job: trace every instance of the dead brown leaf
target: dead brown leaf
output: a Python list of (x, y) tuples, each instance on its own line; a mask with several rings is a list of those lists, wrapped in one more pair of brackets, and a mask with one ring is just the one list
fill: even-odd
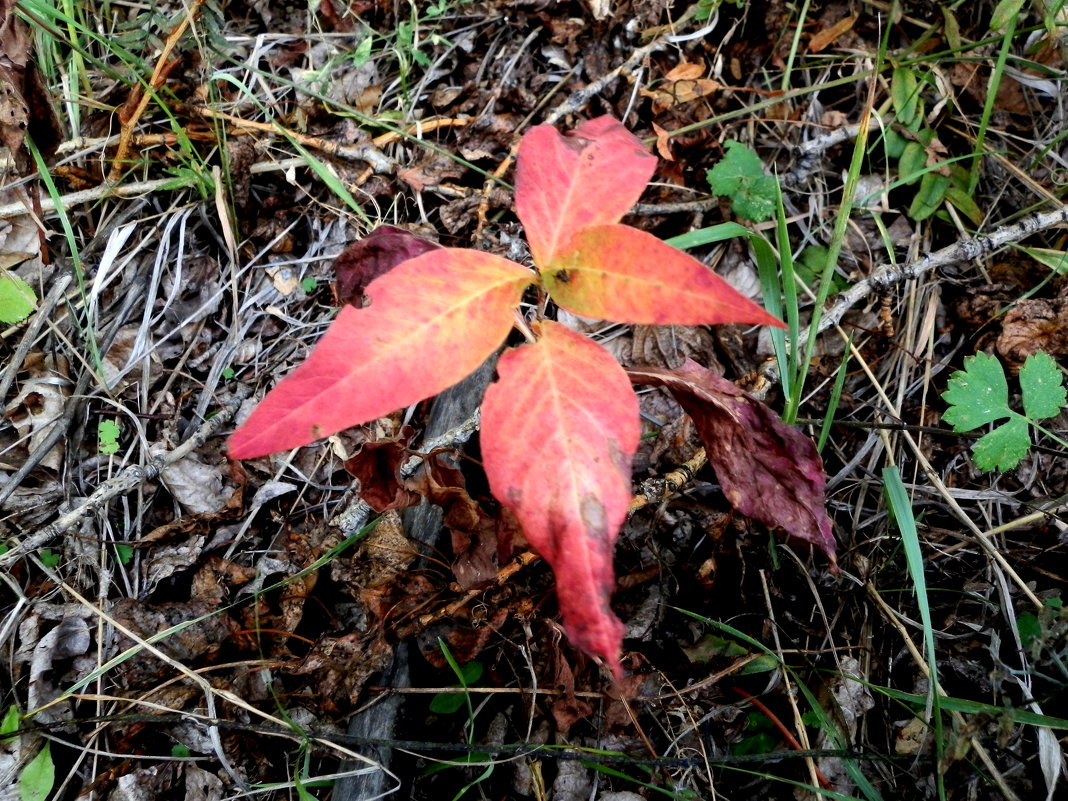
[(1019, 301), (1006, 313), (1002, 323), (1002, 331), (997, 340), (996, 348), (1012, 367), (1017, 368), (1031, 355), (1042, 350), (1057, 359), (1068, 355), (1068, 296), (1054, 299), (1027, 299)]
[(16, 16), (14, 0), (0, 0), (0, 139), (9, 149), (19, 172), (24, 175), (34, 172), (32, 160), (24, 145), (25, 136), (29, 134), (42, 154), (47, 158), (54, 154), (61, 138), (57, 121), (37, 69), (30, 56), (31, 41), (25, 24)]
[(852, 29), (857, 20), (857, 15), (850, 15), (825, 28), (813, 35), (809, 42), (808, 49), (809, 53), (819, 53), (831, 45), (840, 37)]
[(835, 544), (830, 520), (825, 511), (825, 477), (821, 460), (811, 440), (799, 431), (781, 421), (769, 408), (728, 381), (690, 360), (675, 370), (653, 368), (631, 369), (627, 372), (635, 383), (668, 387), (693, 421), (730, 504), (744, 514), (821, 549), (834, 566)]
[(702, 77), (705, 73), (705, 65), (694, 63), (682, 62), (667, 73), (662, 83), (652, 90), (641, 89), (642, 96), (652, 99), (655, 113), (659, 114), (666, 110), (711, 94), (723, 88), (722, 84), (714, 80)]

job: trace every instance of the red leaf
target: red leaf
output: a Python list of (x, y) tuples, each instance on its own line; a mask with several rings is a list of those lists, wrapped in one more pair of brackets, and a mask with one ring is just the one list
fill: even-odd
[(618, 677), (621, 673), (619, 662), (623, 625), (612, 613), (609, 602), (614, 586), (613, 547), (631, 498), (631, 460), (639, 439), (638, 404), (625, 373), (608, 352), (591, 341), (555, 322), (542, 322), (538, 342), (504, 353), (498, 366), (500, 379), (487, 390), (483, 405), (481, 445), (484, 464), (492, 493), (516, 515), (529, 542), (553, 568), (564, 625), (572, 642), (586, 652), (604, 657)]
[(336, 294), (340, 302), (360, 307), (366, 287), (376, 278), (388, 272), (401, 263), (431, 250), (441, 248), (438, 244), (393, 226), (383, 225), (376, 228), (366, 236), (349, 245), (338, 257), (334, 265), (336, 280)]
[(624, 323), (693, 325), (731, 323), (746, 323), (785, 327), (779, 320), (739, 293), (709, 268), (687, 254), (640, 230), (619, 223), (588, 227), (573, 236), (571, 249), (554, 257), (551, 268), (542, 274), (544, 284), (555, 302), (576, 314)]
[(478, 251), (442, 248), (408, 260), (367, 287), (372, 304), (362, 310), (346, 305), (308, 359), (268, 394), (245, 423), (230, 439), (230, 455), (239, 460), (303, 445), (343, 429), (370, 421), (439, 392), (461, 380), (502, 344), (513, 324), (513, 311), (534, 274), (507, 259)]
[(612, 117), (603, 116), (584, 123), (564, 137), (550, 125), (532, 127), (522, 138), (517, 157), (516, 190), (516, 210), (525, 230), (535, 264), (541, 268), (552, 263), (557, 252), (567, 248), (575, 233), (590, 225), (618, 222), (638, 200), (655, 170), (657, 159), (645, 150), (640, 140)]
[(805, 541), (820, 549), (835, 565), (835, 545), (831, 523), (825, 511), (825, 477), (821, 460), (810, 438), (784, 423), (769, 408), (728, 381), (688, 359), (678, 369), (642, 368), (627, 371), (634, 383), (667, 386), (694, 422), (712, 465), (728, 499), (738, 511), (773, 528), (780, 527), (792, 536)]

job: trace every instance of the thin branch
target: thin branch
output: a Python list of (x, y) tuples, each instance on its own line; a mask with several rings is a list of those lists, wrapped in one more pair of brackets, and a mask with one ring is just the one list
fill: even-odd
[[(840, 323), (846, 312), (870, 294), (885, 291), (899, 283), (921, 277), (935, 269), (957, 262), (973, 261), (1008, 244), (1020, 241), (1034, 234), (1058, 225), (1068, 224), (1068, 205), (1046, 212), (1036, 213), (1014, 224), (1003, 226), (986, 235), (962, 241), (904, 264), (883, 264), (877, 267), (866, 277), (839, 295), (835, 305), (821, 316), (818, 328), (821, 332)], [(799, 337), (799, 341), (804, 341), (808, 333), (806, 329)]]
[(240, 386), (219, 411), (201, 425), (199, 429), (176, 448), (152, 459), (143, 465), (131, 465), (112, 478), (104, 482), (80, 505), (62, 515), (55, 521), (43, 527), (21, 542), (17, 542), (6, 552), (0, 555), (0, 568), (4, 568), (28, 554), (46, 546), (67, 531), (85, 516), (102, 511), (105, 505), (117, 496), (130, 492), (143, 484), (158, 477), (165, 468), (179, 461), (203, 445), (230, 421), (244, 399), (251, 394), (251, 388)]
[(107, 183), (117, 183), (125, 170), (134, 130), (157, 91), (164, 83), (169, 72), (180, 62), (168, 60), (178, 41), (184, 34), (203, 5), (204, 0), (192, 0), (191, 5), (179, 23), (168, 36), (148, 84), (147, 91), (138, 84), (127, 103), (133, 107), (128, 116), (123, 119), (119, 142)]

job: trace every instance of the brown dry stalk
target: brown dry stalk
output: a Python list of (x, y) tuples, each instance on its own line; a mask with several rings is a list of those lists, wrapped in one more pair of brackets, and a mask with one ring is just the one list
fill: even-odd
[(694, 476), (707, 462), (707, 455), (705, 450), (702, 446), (692, 458), (671, 472), (661, 477), (647, 480), (641, 484), (642, 492), (632, 498), (628, 511), (629, 515), (652, 503), (657, 503), (676, 493), (684, 486), (692, 480)]
[(108, 183), (115, 183), (120, 180), (129, 156), (132, 142), (133, 132), (155, 94), (177, 62), (171, 62), (170, 56), (179, 40), (187, 30), (203, 4), (205, 0), (193, 0), (182, 20), (172, 30), (168, 36), (148, 84), (147, 91), (139, 86), (133, 90), (127, 103), (133, 105), (131, 101), (138, 100), (126, 119), (122, 119), (122, 125), (119, 142), (108, 179)]
[(288, 129), (276, 122), (267, 123), (247, 120), (206, 107), (197, 107), (196, 111), (204, 117), (228, 122), (235, 127), (235, 133), (254, 131), (286, 136), (302, 146), (350, 161), (358, 160), (367, 162), (375, 173), (393, 173), (397, 165), (379, 149), (402, 139), (416, 139), (422, 135), (440, 129), (466, 126), (474, 120), (463, 118), (435, 118), (419, 122), (404, 131), (392, 131), (374, 138), (369, 145), (344, 145), (324, 138), (305, 135)]

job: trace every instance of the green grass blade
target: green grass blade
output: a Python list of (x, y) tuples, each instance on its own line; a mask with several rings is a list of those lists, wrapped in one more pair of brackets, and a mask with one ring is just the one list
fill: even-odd
[(900, 532), (908, 570), (915, 588), (919, 613), (923, 629), (926, 657), (930, 671), (929, 679), (930, 685), (929, 701), (935, 737), (936, 777), (938, 797), (943, 801), (946, 797), (942, 767), (944, 747), (941, 708), (941, 695), (938, 679), (937, 656), (935, 648), (933, 627), (925, 578), (923, 557), (911, 503), (897, 467), (890, 466), (883, 469), (884, 489), (889, 510)]
[(847, 368), (852, 355), (853, 334), (851, 333), (845, 347), (838, 369), (828, 402), (827, 408), (821, 428), (817, 444), (817, 451), (821, 453), (829, 438), (848, 372)]

